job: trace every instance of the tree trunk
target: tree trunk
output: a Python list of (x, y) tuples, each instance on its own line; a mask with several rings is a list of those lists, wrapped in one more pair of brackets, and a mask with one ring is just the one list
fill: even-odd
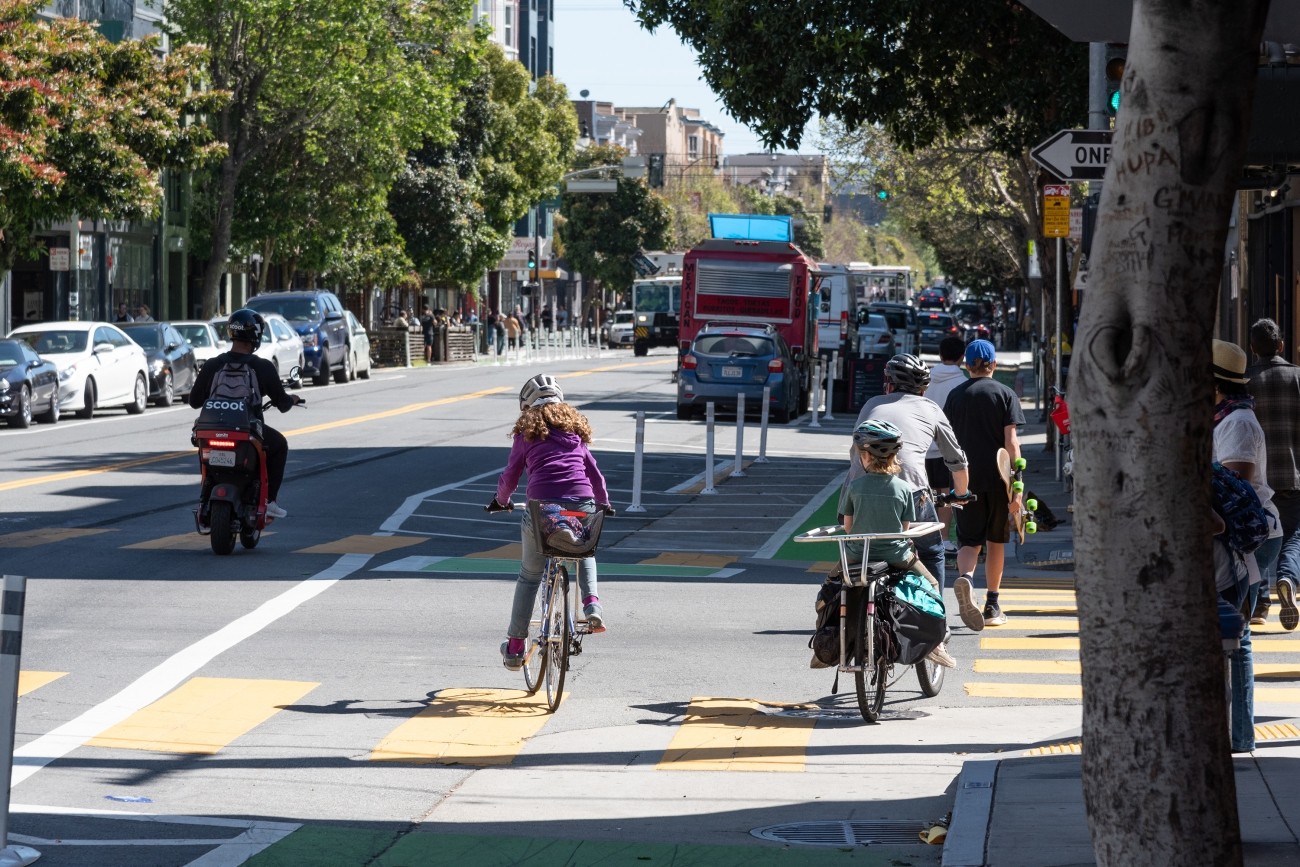
[(233, 155), (228, 155), (221, 163), (218, 195), (211, 239), (211, 253), (204, 272), (202, 292), (203, 318), (209, 319), (218, 313), (218, 298), (222, 277), (227, 269), (234, 215), (236, 191), (239, 169)]
[(1216, 299), (1236, 181), (1240, 176), (1267, 0), (1139, 0), (1135, 5), (1113, 155), (1105, 177), (1092, 265), (1095, 270), (1071, 365), (1071, 401), (1078, 500), (1075, 552), (1083, 679), (1083, 784), (1091, 833), (1099, 865), (1242, 864), (1224, 693), (1224, 664), (1216, 624), (1209, 518), (1209, 474), (1212, 391), (1210, 352)]

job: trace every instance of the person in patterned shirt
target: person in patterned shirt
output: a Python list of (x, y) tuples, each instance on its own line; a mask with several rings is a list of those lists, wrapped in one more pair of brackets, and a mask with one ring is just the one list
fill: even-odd
[[(1247, 371), (1250, 393), (1255, 397), (1255, 414), (1265, 434), (1268, 484), (1274, 490), (1273, 503), (1279, 512), (1283, 533), (1283, 543), (1275, 568), (1276, 591), (1281, 608), (1279, 619), (1284, 629), (1293, 630), (1300, 624), (1300, 610), (1296, 605), (1297, 582), (1300, 577), (1300, 434), (1300, 367), (1283, 358), (1283, 342), (1278, 325), (1272, 319), (1262, 318), (1252, 325), (1249, 336), (1250, 347), (1257, 360)], [(1251, 615), (1251, 624), (1258, 625), (1265, 623), (1269, 612), (1269, 593), (1261, 593)]]

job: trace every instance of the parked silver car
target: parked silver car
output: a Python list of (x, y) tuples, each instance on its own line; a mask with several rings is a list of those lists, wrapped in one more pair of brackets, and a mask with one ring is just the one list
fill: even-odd
[(351, 311), (345, 311), (345, 316), (350, 334), (349, 346), (352, 357), (351, 371), (353, 378), (369, 379), (371, 375), (372, 364), (369, 337), (364, 327)]
[(897, 353), (895, 337), (886, 318), (879, 313), (870, 313), (864, 309), (860, 309), (857, 318), (858, 353), (862, 355), (871, 354), (882, 354), (891, 356)]

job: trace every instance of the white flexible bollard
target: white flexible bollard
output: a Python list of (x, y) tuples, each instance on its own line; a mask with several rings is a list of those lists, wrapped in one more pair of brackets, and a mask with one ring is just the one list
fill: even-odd
[(766, 452), (767, 437), (771, 391), (770, 386), (765, 386), (763, 393), (763, 400), (760, 412), (760, 439), (759, 452), (754, 462), (757, 463), (767, 463)]
[(812, 393), (810, 396), (809, 406), (811, 417), (809, 428), (820, 428), (820, 424), (818, 418), (818, 410), (820, 399), (820, 387), (821, 375), (820, 377), (821, 363), (819, 359), (814, 366), (815, 374), (813, 378), (812, 389)]
[(641, 503), (641, 495), (643, 471), (643, 462), (645, 431), (645, 414), (644, 410), (638, 410), (636, 414), (633, 480), (632, 503), (625, 511), (636, 513), (647, 511)]
[(738, 392), (737, 398), (736, 446), (733, 469), (730, 474), (731, 478), (745, 477), (746, 473), (742, 470), (745, 417), (745, 396), (744, 392)]
[(7, 718), (0, 720), (0, 738), (6, 739), (0, 746), (1, 754), (4, 758), (0, 763), (0, 791), (4, 800), (0, 807), (0, 860), (0, 865), (18, 867), (31, 864), (40, 858), (40, 852), (27, 846), (9, 844), (8, 838), (12, 775), (12, 759), (15, 741), (16, 711), (19, 679), (26, 581), (24, 576), (4, 575), (0, 632), (0, 699), (3, 704), (3, 713)]
[(705, 487), (701, 490), (701, 494), (712, 495), (717, 493), (714, 483), (714, 452), (715, 406), (711, 401), (706, 404), (706, 452)]
[(826, 387), (824, 403), (825, 407), (824, 419), (828, 421), (834, 421), (833, 412), (834, 388), (835, 374), (838, 362), (838, 351), (833, 351), (827, 370), (826, 379)]

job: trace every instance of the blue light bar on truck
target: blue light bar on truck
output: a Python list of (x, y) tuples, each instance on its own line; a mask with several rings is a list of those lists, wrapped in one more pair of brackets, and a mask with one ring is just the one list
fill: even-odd
[(793, 219), (789, 216), (781, 216), (746, 214), (709, 214), (712, 238), (762, 241), (793, 242)]

